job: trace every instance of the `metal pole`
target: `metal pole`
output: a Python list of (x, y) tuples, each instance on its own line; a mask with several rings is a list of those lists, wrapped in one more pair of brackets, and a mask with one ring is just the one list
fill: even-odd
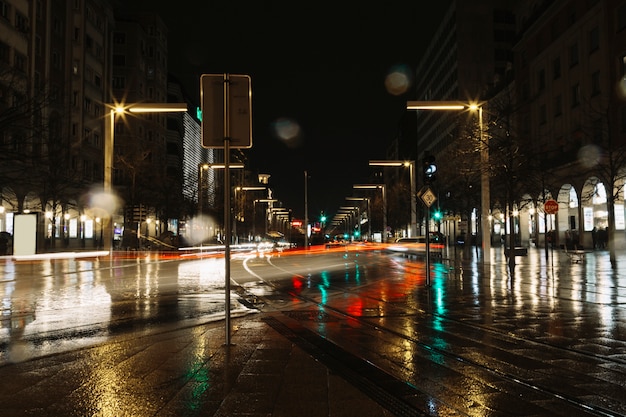
[(230, 313), (230, 242), (231, 236), (230, 213), (230, 175), (229, 171), (230, 165), (230, 141), (229, 110), (229, 75), (224, 73), (224, 157), (225, 163), (224, 176), (224, 202), (225, 206), (224, 211), (225, 239), (225, 344), (230, 345), (231, 334)]
[(490, 194), (489, 171), (489, 157), (488, 138), (484, 135), (483, 116), (483, 110), (481, 105), (478, 109), (479, 113), (479, 128), (481, 143), (481, 204), (482, 208), (481, 219), (482, 241), (483, 253), (483, 262), (490, 260), (491, 246), (491, 233), (489, 217), (490, 209)]
[(426, 215), (426, 220), (425, 229), (426, 233), (425, 244), (426, 249), (425, 258), (425, 266), (426, 286), (431, 286), (430, 267), (430, 238), (429, 234), (430, 212), (430, 206), (427, 206)]
[[(111, 198), (112, 186), (112, 168), (113, 162), (114, 140), (115, 110), (111, 109), (105, 126), (104, 166), (103, 191), (106, 197), (107, 198)], [(102, 218), (101, 231), (103, 235), (102, 242), (104, 251), (109, 251), (112, 256), (112, 245), (113, 235), (112, 231), (113, 223), (113, 213), (106, 213)]]
[(415, 161), (410, 161), (410, 188), (411, 196), (410, 200), (411, 208), (411, 237), (417, 236), (417, 211), (416, 192), (415, 165)]
[(382, 192), (383, 204), (384, 208), (383, 217), (383, 229), (384, 227), (383, 234), (383, 243), (388, 241), (387, 240), (387, 230), (388, 226), (387, 225), (387, 206), (386, 193), (386, 189), (385, 185), (381, 185)]
[(304, 223), (305, 236), (305, 250), (309, 250), (308, 235), (308, 175), (306, 169), (304, 172), (304, 193), (305, 215)]

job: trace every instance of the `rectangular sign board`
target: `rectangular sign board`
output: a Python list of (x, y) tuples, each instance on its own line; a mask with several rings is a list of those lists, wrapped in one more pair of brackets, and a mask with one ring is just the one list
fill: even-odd
[(34, 213), (28, 214), (15, 214), (14, 219), (13, 255), (19, 256), (32, 255), (37, 252), (37, 231), (38, 215)]
[(252, 148), (251, 79), (249, 75), (225, 74), (203, 74), (201, 78), (202, 146), (206, 148), (223, 148), (226, 135), (230, 138), (229, 144), (230, 148)]

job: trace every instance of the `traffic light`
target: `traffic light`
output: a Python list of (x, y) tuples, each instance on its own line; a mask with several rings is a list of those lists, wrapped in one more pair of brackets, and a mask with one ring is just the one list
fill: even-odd
[(424, 180), (426, 184), (430, 184), (436, 179), (436, 175), (437, 167), (435, 162), (435, 158), (432, 154), (426, 153), (423, 160), (423, 168)]
[(442, 214), (440, 210), (435, 210), (433, 213), (433, 219), (438, 222), (441, 221), (442, 217)]

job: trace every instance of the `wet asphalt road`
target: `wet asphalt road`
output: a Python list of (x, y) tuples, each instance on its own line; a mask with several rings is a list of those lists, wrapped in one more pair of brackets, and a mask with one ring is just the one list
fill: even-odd
[[(335, 357), (335, 373), (359, 386), (353, 374), (374, 382), (361, 389), (388, 409), (399, 402), (418, 414), (397, 415), (457, 415), (498, 416), (503, 415), (626, 416), (626, 256), (611, 268), (606, 251), (586, 255), (586, 262), (573, 263), (562, 253), (551, 253), (547, 260), (542, 252), (531, 250), (528, 257), (520, 257), (513, 275), (509, 273), (497, 248), (485, 267), (475, 252), (448, 253), (445, 260), (432, 260), (431, 286), (426, 286), (423, 260), (371, 251), (344, 249), (301, 255), (234, 257), (232, 279), (239, 285), (233, 295), (233, 315), (245, 315), (256, 309), (280, 314), (267, 322), (286, 338), (323, 361)], [(0, 294), (2, 298), (1, 373), (6, 378), (14, 367), (54, 359), (61, 351), (73, 354), (94, 345), (101, 347), (131, 336), (137, 340), (169, 327), (198, 326), (219, 319), (223, 311), (223, 262), (215, 258), (199, 260), (114, 258), (112, 265), (108, 260), (57, 261), (22, 263), (4, 261)], [(101, 356), (96, 363), (84, 358), (81, 367), (101, 369)]]

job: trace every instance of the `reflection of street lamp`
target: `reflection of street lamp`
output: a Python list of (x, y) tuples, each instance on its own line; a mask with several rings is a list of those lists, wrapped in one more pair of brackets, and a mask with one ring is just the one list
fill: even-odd
[(411, 236), (417, 236), (416, 196), (415, 173), (415, 161), (406, 161), (384, 160), (372, 160), (368, 162), (370, 166), (397, 167), (404, 166), (409, 167), (410, 183), (410, 190), (411, 198), (410, 196), (411, 212), (411, 226), (410, 230)]
[(85, 229), (86, 215), (82, 215), (80, 216), (81, 228), (81, 246), (84, 247), (85, 247)]
[[(103, 190), (106, 196), (111, 196), (114, 150), (115, 118), (116, 114), (137, 113), (176, 112), (183, 112), (187, 111), (187, 103), (127, 103), (126, 104), (111, 106), (108, 117), (109, 120), (105, 123), (104, 164)], [(104, 223), (104, 242), (103, 240), (104, 250), (112, 251), (112, 223), (113, 213), (107, 213), (107, 218)]]
[(99, 226), (100, 230), (100, 243), (99, 243), (95, 246), (99, 248), (102, 243), (102, 238), (103, 238), (102, 234), (103, 232), (102, 228), (101, 219), (100, 217), (96, 217), (95, 220), (96, 224)]
[(386, 186), (383, 184), (355, 184), (352, 189), (380, 189), (382, 193), (383, 207), (383, 242), (386, 242), (387, 238), (387, 209), (386, 190)]
[(490, 206), (490, 189), (488, 168), (489, 160), (488, 137), (484, 136), (483, 115), (483, 109), (481, 104), (476, 104), (453, 101), (407, 101), (407, 110), (465, 110), (478, 111), (479, 125), (479, 132), (481, 144), (481, 207), (481, 226), (483, 253), (483, 263), (490, 256), (491, 242), (491, 238), (489, 218)]

